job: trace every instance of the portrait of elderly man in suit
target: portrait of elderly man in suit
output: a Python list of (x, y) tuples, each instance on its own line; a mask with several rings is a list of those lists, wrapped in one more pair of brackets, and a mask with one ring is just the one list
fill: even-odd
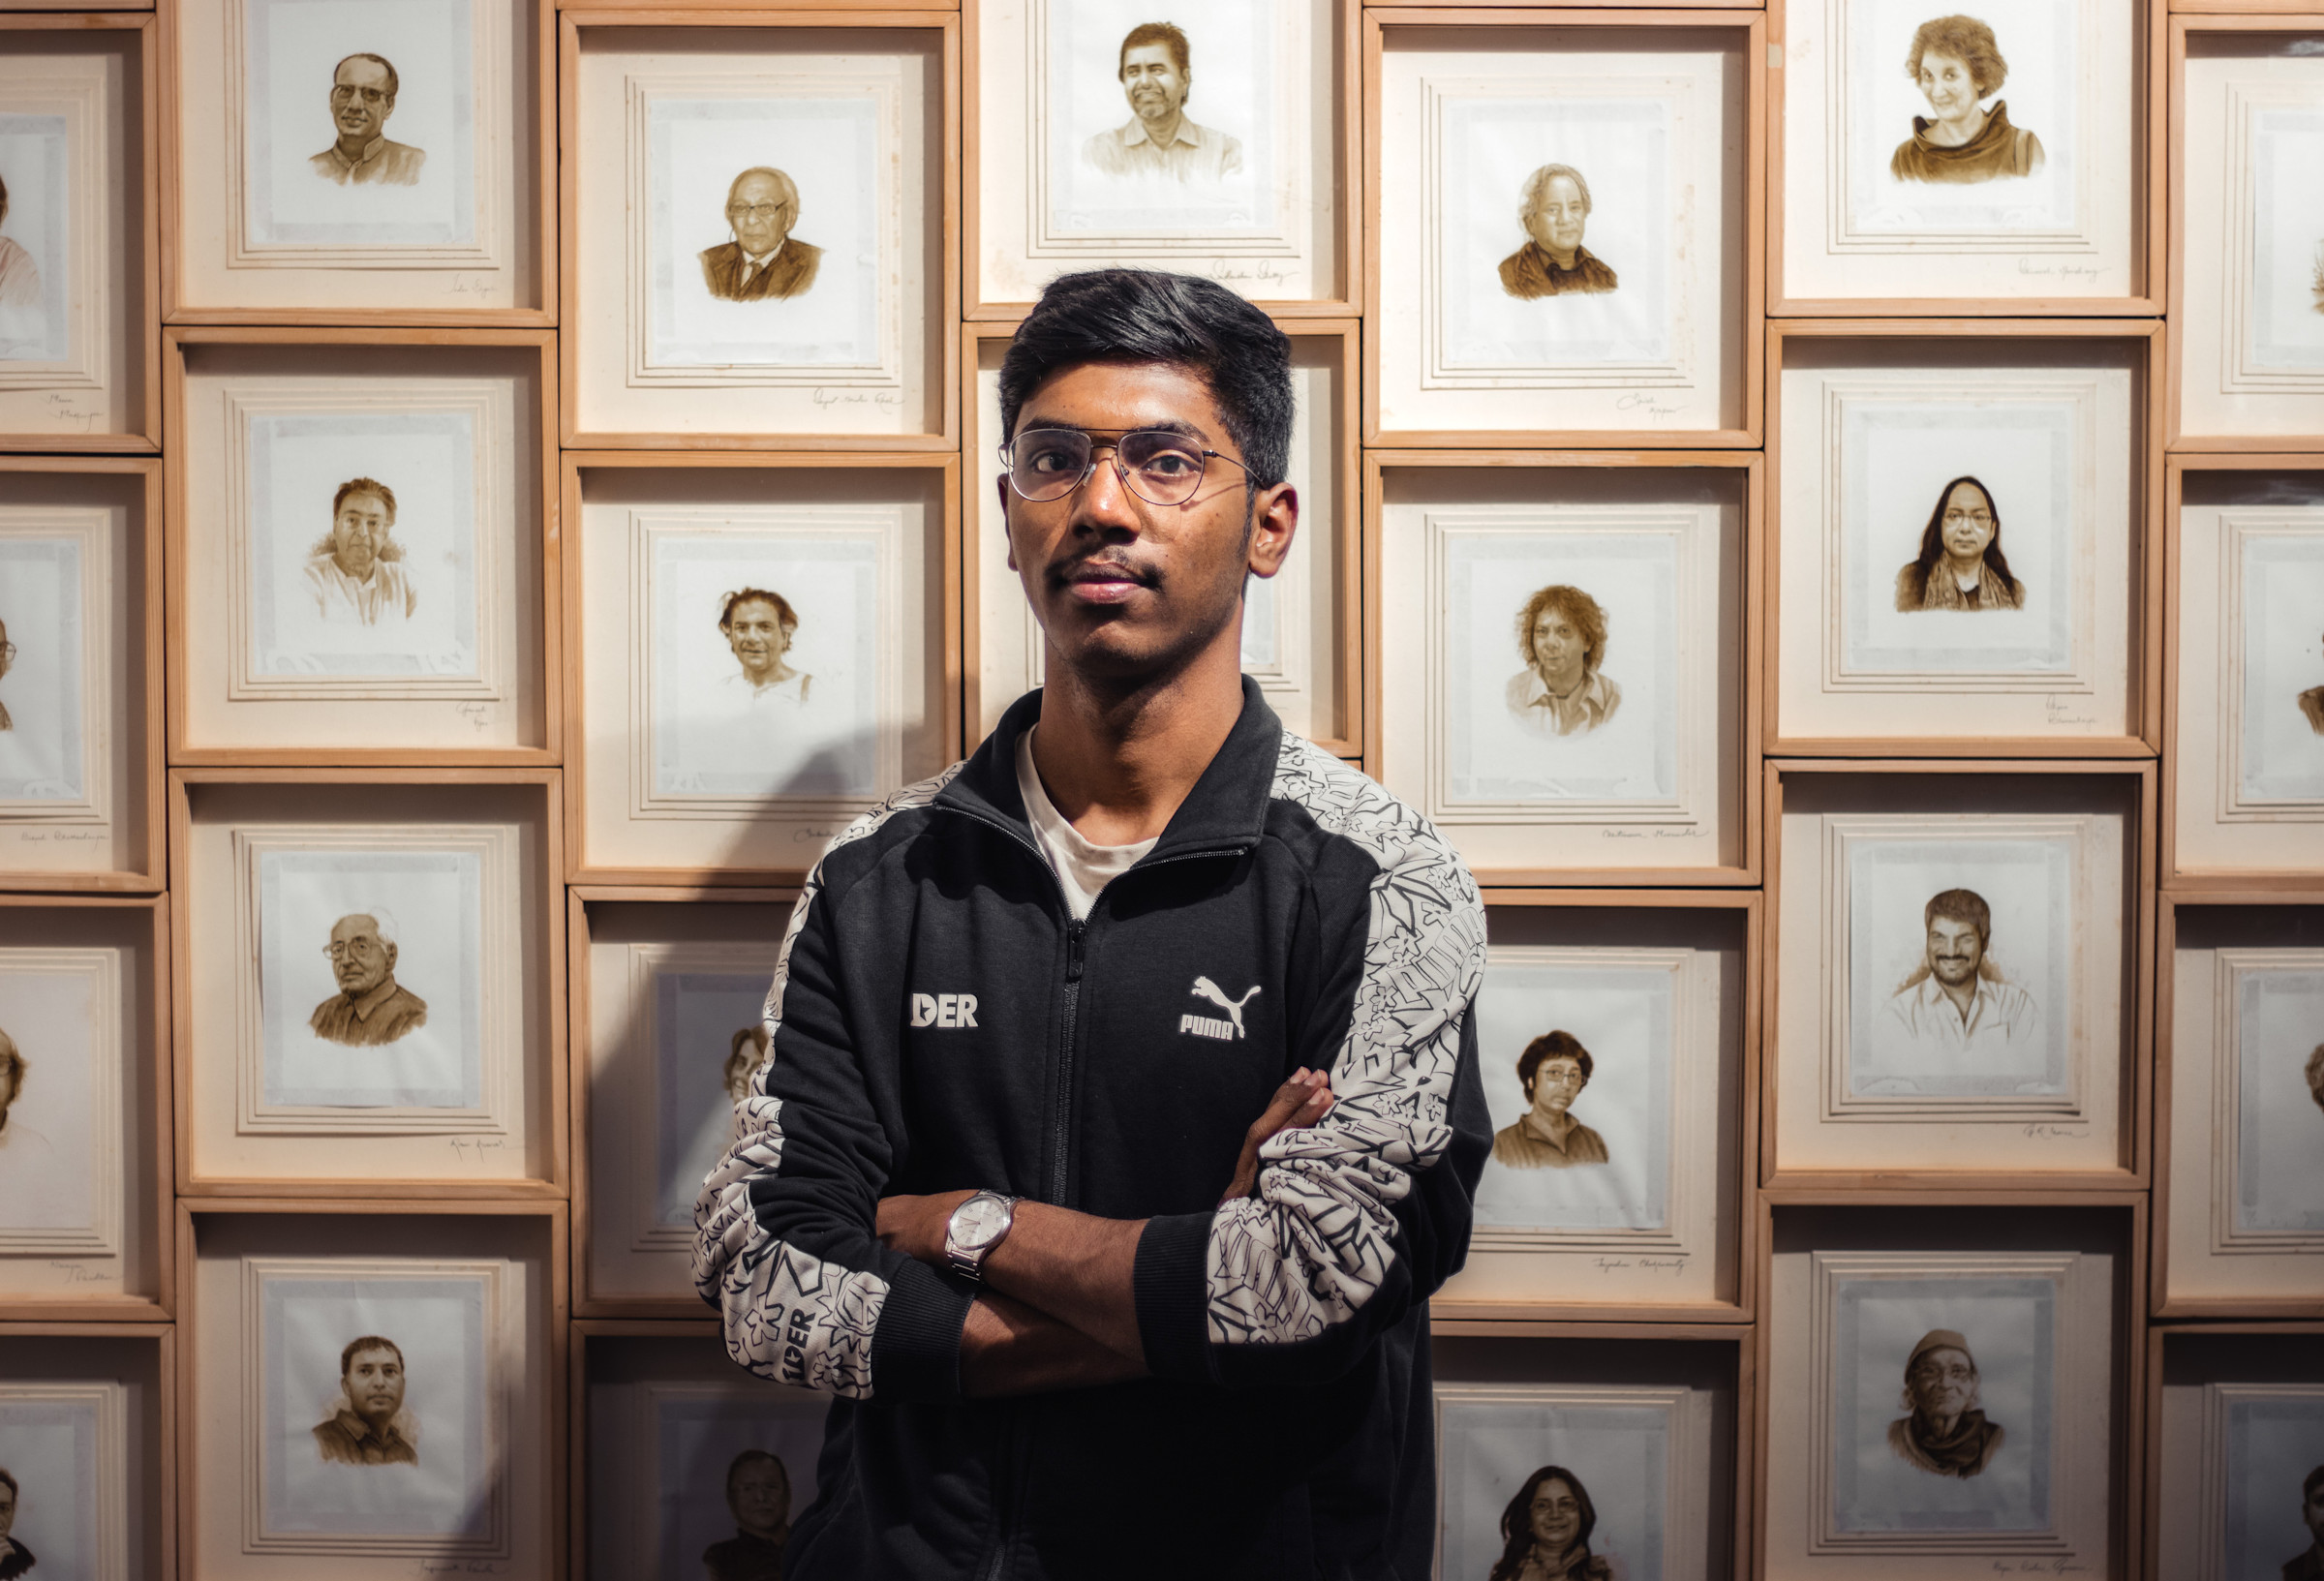
[(1494, 1133), (1492, 1160), (1512, 1169), (1530, 1170), (1608, 1163), (1608, 1152), (1602, 1135), (1573, 1115), (1570, 1109), (1595, 1072), (1591, 1052), (1568, 1031), (1554, 1030), (1530, 1042), (1517, 1060), (1516, 1072), (1529, 1108), (1517, 1120)]
[(1569, 585), (1550, 585), (1536, 592), (1520, 610), (1515, 625), (1519, 651), (1527, 667), (1510, 680), (1505, 690), (1506, 705), (1522, 728), (1539, 736), (1587, 734), (1611, 719), (1622, 702), (1621, 686), (1601, 671), (1607, 641), (1607, 622), (1604, 610), (1588, 593)]
[(309, 160), (314, 172), (338, 184), (376, 184), (409, 186), (417, 183), (427, 156), (421, 148), (388, 139), (383, 130), (394, 109), (401, 81), (395, 69), (383, 56), (368, 52), (347, 55), (335, 68), (329, 98), (331, 115), (338, 136), (332, 145)]
[(1148, 22), (1133, 28), (1124, 38), (1117, 56), (1117, 76), (1133, 114), (1124, 125), (1090, 137), (1084, 145), (1084, 161), (1104, 173), (1116, 176), (1167, 176), (1181, 181), (1216, 181), (1242, 171), (1242, 149), (1238, 138), (1195, 122), (1184, 110), (1192, 85), (1189, 44), (1183, 31), (1170, 22)]
[(761, 1449), (745, 1449), (731, 1461), (726, 1477), (725, 1500), (737, 1527), (736, 1536), (712, 1544), (702, 1555), (707, 1581), (781, 1581), (783, 1555), (788, 1542), (791, 1491), (786, 1469), (779, 1457)]
[(32, 1571), (38, 1563), (33, 1551), (15, 1535), (14, 1529), (20, 1503), (20, 1489), (17, 1478), (5, 1468), (0, 1468), (0, 1581), (12, 1581)]
[(1992, 926), (1990, 905), (1972, 890), (1951, 889), (1937, 894), (1925, 904), (1923, 959), (1881, 1011), (1881, 1028), (1889, 1040), (1906, 1039), (1938, 1057), (2003, 1048), (2035, 1036), (2039, 1029), (2038, 1010), (2030, 992), (2004, 980), (1989, 955)]
[(413, 1426), (403, 1410), (407, 1382), (404, 1355), (392, 1339), (368, 1334), (350, 1342), (343, 1350), (341, 1363), (341, 1398), (332, 1415), (311, 1430), (323, 1461), (352, 1466), (418, 1465)]
[(2301, 1486), (2301, 1518), (2311, 1535), (2310, 1545), (2280, 1566), (2281, 1581), (2324, 1581), (2324, 1465), (2319, 1465), (2309, 1472)]
[(1577, 169), (1563, 164), (1546, 164), (1533, 172), (1523, 191), (1518, 219), (1530, 239), (1498, 265), (1501, 283), (1508, 295), (1527, 300), (1562, 294), (1612, 292), (1618, 289), (1617, 273), (1584, 248), (1582, 241), (1592, 203), (1588, 183)]
[(396, 981), (393, 970), (399, 955), (391, 917), (381, 907), (369, 912), (345, 915), (334, 925), (326, 951), (341, 991), (316, 1007), (309, 1027), (320, 1039), (351, 1047), (377, 1047), (390, 1044), (426, 1023), (427, 1003)]
[(823, 251), (790, 234), (800, 216), (800, 198), (793, 179), (778, 168), (759, 167), (744, 170), (730, 185), (724, 214), (734, 239), (699, 253), (706, 287), (714, 297), (729, 301), (756, 301), (791, 298), (804, 293), (813, 287)]
[(1902, 1405), (1909, 1414), (1889, 1424), (1886, 1438), (1895, 1454), (1920, 1470), (1936, 1475), (1965, 1479), (1981, 1474), (2004, 1441), (2003, 1428), (1988, 1420), (1980, 1407), (1979, 1374), (1965, 1337), (1957, 1331), (1938, 1329), (1924, 1335), (1907, 1359)]
[(352, 619), (367, 625), (407, 619), (417, 609), (416, 592), (403, 564), (404, 547), (391, 536), (397, 510), (395, 495), (386, 484), (366, 476), (348, 480), (334, 492), (331, 530), (312, 546), (303, 570), (309, 593), (324, 620)]

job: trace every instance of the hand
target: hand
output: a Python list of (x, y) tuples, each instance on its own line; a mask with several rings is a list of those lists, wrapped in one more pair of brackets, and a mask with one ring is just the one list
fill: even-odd
[(1301, 1067), (1280, 1086), (1265, 1111), (1248, 1129), (1233, 1176), (1220, 1201), (1221, 1204), (1248, 1196), (1255, 1186), (1261, 1144), (1282, 1130), (1313, 1126), (1329, 1111), (1335, 1099), (1330, 1088), (1328, 1072)]
[(950, 1218), (959, 1205), (976, 1193), (971, 1189), (923, 1196), (890, 1196), (879, 1201), (876, 1211), (875, 1233), (882, 1244), (940, 1269), (947, 1266), (944, 1252)]

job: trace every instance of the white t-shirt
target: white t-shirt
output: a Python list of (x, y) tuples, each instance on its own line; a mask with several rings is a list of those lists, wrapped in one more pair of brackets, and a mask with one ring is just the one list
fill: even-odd
[(1083, 837), (1054, 806), (1041, 782), (1032, 755), (1032, 727), (1021, 734), (1016, 748), (1016, 773), (1020, 792), (1042, 853), (1058, 877), (1074, 919), (1086, 921), (1099, 893), (1111, 879), (1131, 867), (1151, 850), (1159, 836), (1124, 845), (1101, 846)]

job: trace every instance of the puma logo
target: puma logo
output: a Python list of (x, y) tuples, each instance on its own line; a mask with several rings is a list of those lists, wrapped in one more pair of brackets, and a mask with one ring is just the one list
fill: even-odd
[(1254, 986), (1238, 999), (1232, 999), (1208, 976), (1197, 976), (1190, 990), (1191, 995), (1208, 1000), (1226, 1013), (1224, 1019), (1182, 1014), (1178, 1031), (1228, 1041), (1246, 1038), (1243, 1017), (1243, 1007), (1261, 992), (1261, 986)]

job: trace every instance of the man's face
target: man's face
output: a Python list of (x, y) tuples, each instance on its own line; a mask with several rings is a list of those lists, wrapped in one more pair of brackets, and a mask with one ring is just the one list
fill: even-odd
[[(15, 1096), (16, 1079), (15, 1063), (11, 1061), (0, 1064), (0, 1116), (5, 1116)], [(0, 1487), (0, 1492), (5, 1492), (4, 1487)]]
[(0, 1484), (0, 1536), (6, 1536), (12, 1530), (17, 1503), (17, 1493), (4, 1484)]
[(1571, 253), (1580, 245), (1584, 233), (1587, 206), (1578, 186), (1569, 177), (1561, 175), (1551, 178), (1546, 184), (1534, 210), (1527, 217), (1527, 229), (1532, 238), (1545, 249), (1560, 254)]
[(355, 492), (342, 499), (333, 522), (332, 536), (334, 562), (345, 574), (360, 579), (369, 575), (392, 527), (392, 516), (383, 498), (368, 492)]
[(343, 137), (364, 143), (381, 134), (396, 101), (387, 90), (388, 71), (379, 62), (366, 59), (351, 59), (341, 63), (336, 72), (330, 99), (335, 125)]
[(743, 1530), (757, 1536), (772, 1537), (787, 1519), (790, 1494), (780, 1470), (771, 1461), (753, 1459), (737, 1470), (729, 1479), (729, 1511)]
[(403, 1364), (395, 1352), (382, 1349), (357, 1351), (351, 1359), (342, 1383), (354, 1412), (372, 1423), (385, 1423), (400, 1410), (407, 1383)]
[(1979, 98), (1969, 64), (1959, 58), (1931, 50), (1923, 52), (1917, 81), (1938, 121), (1959, 121), (1975, 109)]
[[(2317, 1544), (2324, 1545), (2324, 1483), (2319, 1483), (2314, 1490), (2304, 1497), (2302, 1506), (2302, 1518)], [(0, 1520), (0, 1533), (6, 1530), (5, 1522)], [(0, 1497), (5, 1497), (6, 1489), (0, 1486)]]
[(1983, 940), (1974, 926), (1955, 919), (1940, 917), (1929, 923), (1927, 942), (1928, 958), (1932, 974), (1945, 987), (1958, 988), (1972, 983), (1976, 976), (1983, 953)]
[(0, 623), (0, 676), (6, 675), (12, 666), (15, 652), (13, 644), (7, 642), (5, 623)]
[(1566, 1055), (1556, 1055), (1545, 1059), (1537, 1067), (1532, 1093), (1532, 1103), (1535, 1110), (1546, 1115), (1564, 1115), (1587, 1081), (1577, 1059)]
[[(1238, 622), (1245, 573), (1273, 576), (1290, 550), (1297, 524), (1297, 492), (1285, 484), (1249, 496), (1239, 466), (1209, 464), (1193, 497), (1176, 505), (1155, 505), (1125, 487), (1110, 447), (1099, 449), (1089, 480), (1060, 501), (1028, 502), (1016, 495), (1005, 476), (996, 481), (1008, 524), (1009, 557), (1050, 646), (1067, 668), (1095, 679), (1136, 684), (1170, 672)], [(1034, 390), (1020, 411), (1017, 428), (1079, 428), (1104, 443), (1139, 428), (1182, 432), (1198, 446), (1241, 460), (1203, 378), (1171, 365), (1090, 363), (1065, 368)]]
[(730, 612), (726, 635), (731, 649), (747, 674), (756, 677), (770, 672), (777, 666), (788, 645), (792, 631), (784, 627), (775, 607), (762, 600), (750, 599), (736, 604)]
[(1976, 1372), (1970, 1357), (1958, 1350), (1940, 1348), (1925, 1353), (1913, 1363), (1907, 1380), (1916, 1410), (1932, 1417), (1955, 1417), (1971, 1407), (1976, 1392)]
[(1138, 46), (1124, 52), (1120, 75), (1129, 104), (1142, 120), (1152, 122), (1165, 120), (1183, 105), (1190, 83), (1190, 74), (1180, 73), (1168, 46), (1158, 43)]
[(1979, 488), (1968, 483), (1954, 485), (1947, 498), (1941, 528), (1943, 543), (1948, 554), (1963, 561), (1978, 560), (1993, 540), (1996, 531), (1990, 503)]
[(1576, 1541), (1580, 1523), (1579, 1502), (1573, 1489), (1562, 1478), (1552, 1477), (1537, 1486), (1529, 1507), (1529, 1529), (1536, 1543), (1550, 1556), (1560, 1556)]
[(380, 938), (375, 918), (359, 915), (342, 919), (333, 928), (329, 950), (338, 986), (352, 998), (358, 998), (379, 986), (390, 974), (398, 953), (395, 945)]
[(731, 191), (725, 214), (741, 246), (750, 255), (762, 256), (775, 250), (786, 237), (796, 219), (796, 202), (783, 183), (769, 175), (755, 172), (744, 176)]
[(1537, 616), (1532, 626), (1531, 639), (1536, 668), (1546, 685), (1563, 695), (1581, 681), (1587, 649), (1583, 635), (1558, 607), (1548, 606)]

